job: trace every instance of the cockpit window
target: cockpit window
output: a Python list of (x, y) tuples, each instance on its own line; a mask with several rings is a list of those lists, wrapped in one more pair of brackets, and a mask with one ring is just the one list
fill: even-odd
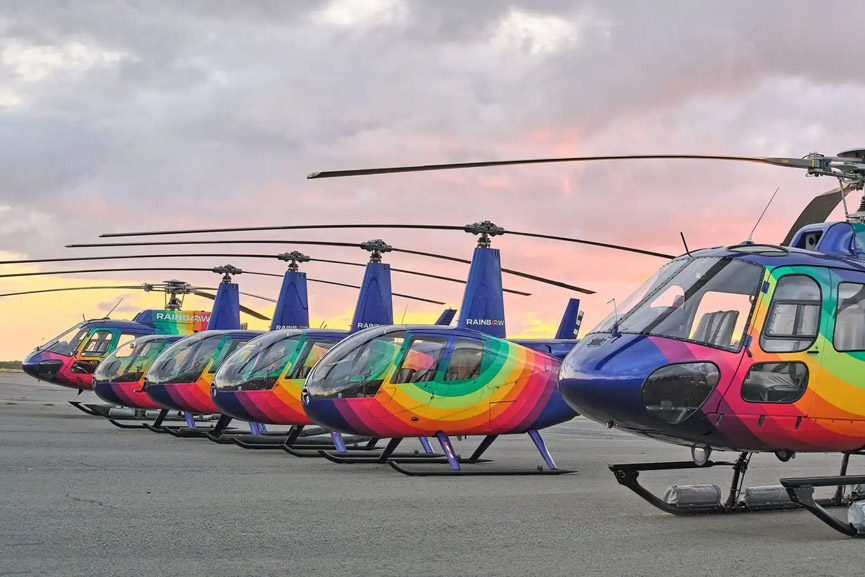
[(425, 382), (432, 381), (435, 377), (439, 365), (447, 345), (447, 338), (415, 337), (411, 341), (400, 366), (391, 380), (393, 384)]
[(382, 327), (376, 327), (361, 331), (337, 344), (313, 368), (307, 378), (305, 385), (311, 395), (326, 398), (336, 398), (375, 396), (383, 380), (397, 358), (406, 336), (406, 330)]
[(190, 383), (196, 382), (216, 353), (222, 340), (223, 334), (214, 334), (200, 333), (181, 340), (170, 347), (160, 356), (148, 372), (147, 379), (151, 384)]
[(308, 338), (304, 344), (305, 345), (292, 366), (289, 377), (291, 379), (305, 379), (318, 361), (329, 350), (336, 344), (337, 340), (328, 338)]
[(117, 348), (102, 361), (94, 374), (96, 380), (115, 382), (138, 382), (144, 374), (150, 367), (161, 351), (181, 337), (143, 337), (127, 343)]
[(813, 344), (818, 334), (819, 329), (821, 302), (821, 290), (815, 279), (805, 275), (786, 275), (779, 279), (775, 288), (760, 343), (763, 350), (767, 352), (793, 352), (805, 350)]
[(73, 356), (84, 337), (89, 333), (88, 327), (80, 328), (80, 324), (76, 326), (66, 331), (42, 347), (42, 350), (65, 356)]
[(213, 362), (208, 366), (207, 371), (212, 374), (216, 373), (226, 359), (227, 359), (240, 347), (252, 338), (248, 336), (226, 336), (221, 344), (220, 348)]
[(300, 334), (296, 331), (285, 333), (281, 331), (261, 336), (245, 344), (234, 352), (222, 365), (217, 372), (212, 385), (221, 390), (264, 390), (272, 388), (292, 358), (300, 341)]
[(114, 334), (109, 330), (97, 330), (90, 337), (81, 353), (81, 356), (88, 357), (101, 357), (108, 351)]
[(476, 379), (480, 374), (483, 351), (483, 344), (477, 341), (465, 340), (460, 339), (456, 341), (444, 377), (444, 381), (456, 381)]
[(732, 351), (739, 351), (763, 276), (763, 267), (743, 260), (723, 257), (698, 257), (687, 259), (678, 259), (662, 269), (635, 294), (641, 295), (636, 304), (619, 309), (618, 316), (608, 317), (595, 332), (611, 332), (615, 324), (620, 333), (644, 334), (684, 340)]

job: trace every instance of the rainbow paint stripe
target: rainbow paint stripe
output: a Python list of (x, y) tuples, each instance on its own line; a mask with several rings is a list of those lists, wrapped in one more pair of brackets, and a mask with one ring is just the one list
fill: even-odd
[[(148, 347), (147, 352), (127, 361), (117, 357), (118, 350), (113, 351), (102, 362), (93, 377), (93, 392), (103, 400), (111, 404), (140, 409), (159, 409), (163, 408), (151, 400), (143, 389), (146, 372), (164, 349), (183, 337), (175, 335), (168, 336), (162, 335), (140, 337), (132, 342), (129, 346)], [(112, 372), (112, 378), (101, 378), (106, 369), (110, 370), (112, 362), (119, 362), (124, 364), (123, 368)]]
[[(259, 335), (261, 331), (232, 330), (228, 331), (208, 331), (177, 342), (174, 346), (190, 346), (190, 339), (212, 337), (216, 334), (221, 335), (221, 340), (203, 369), (196, 377), (194, 381), (175, 383), (156, 383), (148, 382), (147, 396), (160, 407), (170, 409), (193, 413), (210, 414), (216, 414), (220, 412), (213, 402), (210, 392), (211, 383), (219, 366), (229, 355), (225, 350), (226, 345), (230, 342), (236, 345), (241, 344)], [(148, 378), (152, 372), (148, 371)], [(173, 349), (167, 349), (167, 353)]]
[(445, 365), (439, 366), (435, 377), (431, 381), (411, 383), (393, 383), (398, 365), (405, 354), (396, 355), (382, 373), (386, 376), (374, 397), (333, 398), (319, 393), (311, 386), (306, 411), (317, 424), (346, 433), (380, 437), (407, 437), (430, 436), (441, 430), (451, 435), (478, 435), (520, 433), (566, 421), (576, 416), (576, 412), (565, 404), (556, 387), (556, 378), (560, 362), (555, 357), (517, 344), (468, 329), (430, 329), (426, 331), (409, 329), (404, 342), (409, 343), (412, 337), (427, 334), (454, 339), (464, 337), (482, 342), (484, 351), (480, 371), (476, 377), (463, 380), (444, 380)]
[[(300, 361), (299, 356), (305, 352), (309, 341), (336, 343), (349, 334), (344, 331), (306, 329), (298, 332), (302, 335), (292, 355), (288, 359), (273, 387), (269, 389), (259, 390), (223, 390), (213, 387), (211, 393), (215, 406), (224, 414), (244, 421), (268, 424), (293, 425), (309, 425), (314, 424), (306, 413), (300, 400), (305, 378), (288, 378), (294, 371), (295, 364)], [(311, 346), (309, 352), (302, 360), (304, 367), (312, 368), (326, 351), (322, 348)]]

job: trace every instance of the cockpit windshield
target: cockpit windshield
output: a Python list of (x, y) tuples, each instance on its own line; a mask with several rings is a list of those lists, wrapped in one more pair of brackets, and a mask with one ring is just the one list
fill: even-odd
[(302, 334), (300, 330), (292, 329), (267, 333), (247, 343), (234, 352), (221, 366), (213, 380), (213, 386), (221, 390), (262, 390), (271, 389), (277, 381), (294, 355)]
[(315, 365), (307, 377), (305, 385), (311, 395), (324, 398), (339, 398), (373, 396), (377, 392), (388, 372), (396, 360), (405, 340), (406, 332), (402, 327), (375, 327), (357, 333), (337, 344)]
[(739, 351), (763, 276), (763, 267), (747, 261), (725, 257), (678, 258), (660, 270), (596, 328), (593, 332), (611, 332), (616, 324), (619, 333), (646, 334), (694, 342), (732, 351)]
[(205, 331), (182, 339), (165, 350), (159, 357), (147, 373), (147, 379), (150, 384), (195, 383), (206, 369), (215, 373), (219, 366), (236, 348), (250, 340), (251, 334), (235, 335), (218, 331)]
[(158, 356), (160, 352), (182, 337), (177, 335), (173, 336), (150, 336), (136, 338), (120, 346), (109, 354), (105, 358), (99, 365), (94, 374), (94, 379), (99, 381), (122, 382), (138, 382)]
[(72, 356), (76, 351), (81, 342), (88, 333), (90, 327), (82, 327), (81, 323), (69, 329), (43, 346), (38, 348), (41, 350), (65, 356)]

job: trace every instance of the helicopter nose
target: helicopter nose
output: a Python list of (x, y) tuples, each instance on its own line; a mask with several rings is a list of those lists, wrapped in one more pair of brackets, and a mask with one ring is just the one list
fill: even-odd
[(309, 394), (308, 390), (304, 388), (301, 397), (303, 408), (309, 418), (316, 424), (327, 429), (347, 434), (354, 434), (365, 435), (371, 433), (366, 428), (358, 425), (362, 424), (350, 406), (345, 399), (324, 398)]
[(571, 351), (564, 361), (559, 376), (559, 388), (566, 402), (582, 414), (596, 421), (643, 432), (669, 430), (698, 412), (718, 385), (722, 374), (717, 364), (700, 360), (690, 355), (680, 357), (662, 353), (665, 343), (656, 338), (639, 335), (591, 335)]
[(562, 363), (559, 376), (559, 389), (566, 402), (581, 414), (596, 421), (606, 423), (612, 422), (632, 428), (645, 412), (641, 397), (641, 388), (647, 376), (657, 367), (668, 362), (656, 350), (654, 355), (650, 347), (641, 346), (637, 335), (625, 335), (614, 338), (609, 335), (589, 335), (570, 352)]
[(42, 380), (49, 381), (59, 372), (63, 364), (63, 360), (46, 358), (42, 353), (37, 351), (27, 356), (22, 362), (22, 370), (31, 377)]

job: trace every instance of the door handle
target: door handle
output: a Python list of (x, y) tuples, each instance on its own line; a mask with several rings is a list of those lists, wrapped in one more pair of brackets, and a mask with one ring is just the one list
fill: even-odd
[(807, 351), (807, 354), (818, 354), (820, 353), (819, 349), (811, 349)]

